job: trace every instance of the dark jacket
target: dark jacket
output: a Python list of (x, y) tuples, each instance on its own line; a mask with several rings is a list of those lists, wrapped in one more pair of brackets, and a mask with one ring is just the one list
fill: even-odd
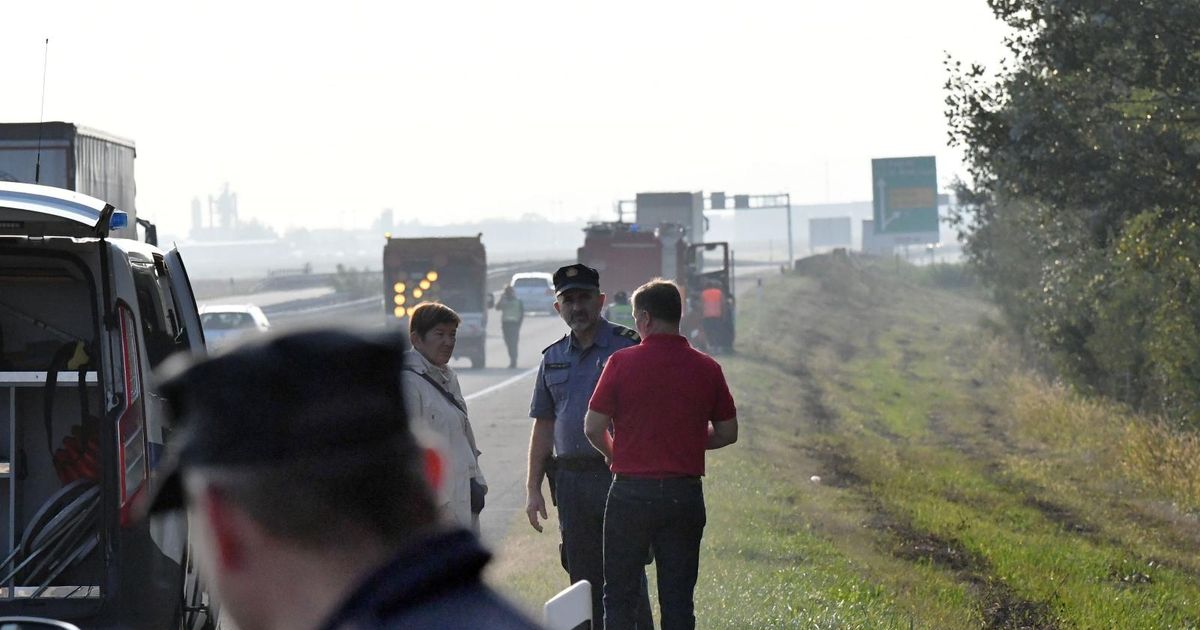
[(491, 558), (473, 535), (463, 529), (436, 535), (400, 553), (364, 581), (325, 624), (324, 630), (425, 629), (443, 629), (476, 628), (527, 630), (538, 627), (480, 581), (480, 571)]

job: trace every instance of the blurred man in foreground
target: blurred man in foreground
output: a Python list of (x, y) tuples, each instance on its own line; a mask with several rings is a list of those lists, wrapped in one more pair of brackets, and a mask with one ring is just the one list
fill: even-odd
[(403, 342), (398, 336), (368, 338), (345, 332), (311, 331), (272, 338), (173, 370), (161, 389), (185, 427), (176, 442), (178, 456), (150, 504), (152, 513), (187, 507), (192, 541), (199, 565), (222, 609), (240, 630), (280, 629), (455, 628), (534, 628), (480, 580), (480, 571), (490, 558), (471, 533), (439, 523), (430, 481), (436, 484), (441, 474), (441, 456), (422, 447), (410, 430), (400, 388)]

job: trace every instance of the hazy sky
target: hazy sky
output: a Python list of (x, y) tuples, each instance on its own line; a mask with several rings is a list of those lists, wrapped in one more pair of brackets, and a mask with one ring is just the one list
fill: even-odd
[(226, 180), (239, 195), (241, 213), (277, 227), (365, 225), (384, 208), (394, 208), (398, 219), (420, 217), (425, 223), (537, 213), (566, 219), (610, 215), (613, 200), (646, 190), (695, 190), (762, 193), (788, 191), (798, 203), (870, 199), (870, 157), (936, 154), (943, 185), (960, 169), (959, 156), (946, 147), (943, 53), (992, 65), (1001, 57), (1003, 30), (982, 0), (704, 1), (630, 1), (288, 2), (62, 2), (5, 2), (0, 53), (4, 66), (0, 122), (38, 120), (44, 38), (50, 37), (45, 119), (72, 121), (135, 140), (138, 212), (174, 232), (188, 229), (191, 199), (217, 193)]

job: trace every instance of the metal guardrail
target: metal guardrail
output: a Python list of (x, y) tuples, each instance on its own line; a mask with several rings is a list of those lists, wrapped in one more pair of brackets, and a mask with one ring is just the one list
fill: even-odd
[(372, 297), (346, 301), (328, 302), (321, 304), (316, 304), (306, 301), (302, 304), (295, 302), (282, 303), (269, 310), (264, 308), (264, 312), (270, 318), (284, 318), (317, 315), (345, 311), (363, 309), (379, 309), (382, 313), (383, 299), (380, 295)]
[[(279, 303), (262, 307), (264, 312), (270, 318), (288, 318), (378, 307), (383, 308), (383, 296), (375, 296), (350, 300), (339, 300), (337, 294), (315, 298), (309, 298)], [(572, 261), (523, 261), (489, 265), (486, 275), (488, 291), (499, 291), (512, 274), (521, 271), (551, 271)], [(254, 302), (254, 294), (245, 294), (237, 297), (239, 302)]]

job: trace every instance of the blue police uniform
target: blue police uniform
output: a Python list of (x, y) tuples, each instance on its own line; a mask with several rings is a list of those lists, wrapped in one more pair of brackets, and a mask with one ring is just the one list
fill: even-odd
[(479, 544), (475, 537), (463, 529), (436, 534), (400, 553), (363, 582), (325, 623), (324, 630), (426, 629), (435, 630), (484, 627), (497, 630), (533, 630), (538, 627), (481, 582), (480, 572), (491, 556)]
[(589, 442), (583, 432), (583, 424), (592, 392), (609, 357), (618, 350), (635, 345), (640, 341), (636, 332), (601, 318), (592, 347), (582, 350), (576, 345), (574, 337), (569, 333), (544, 350), (531, 405), (530, 416), (534, 418), (555, 418), (554, 445), (558, 458), (588, 458), (603, 461), (602, 457)]
[[(554, 498), (557, 505), (562, 537), (561, 560), (573, 583), (585, 578), (592, 584), (594, 627), (601, 627), (599, 620), (603, 619), (603, 520), (611, 474), (603, 458), (582, 432), (590, 398), (608, 359), (616, 351), (638, 344), (640, 340), (636, 332), (600, 318), (593, 344), (584, 350), (580, 348), (570, 332), (545, 349), (535, 385), (530, 412), (531, 418), (554, 418)], [(639, 627), (652, 628), (650, 609), (643, 576), (644, 615), (639, 615)]]

